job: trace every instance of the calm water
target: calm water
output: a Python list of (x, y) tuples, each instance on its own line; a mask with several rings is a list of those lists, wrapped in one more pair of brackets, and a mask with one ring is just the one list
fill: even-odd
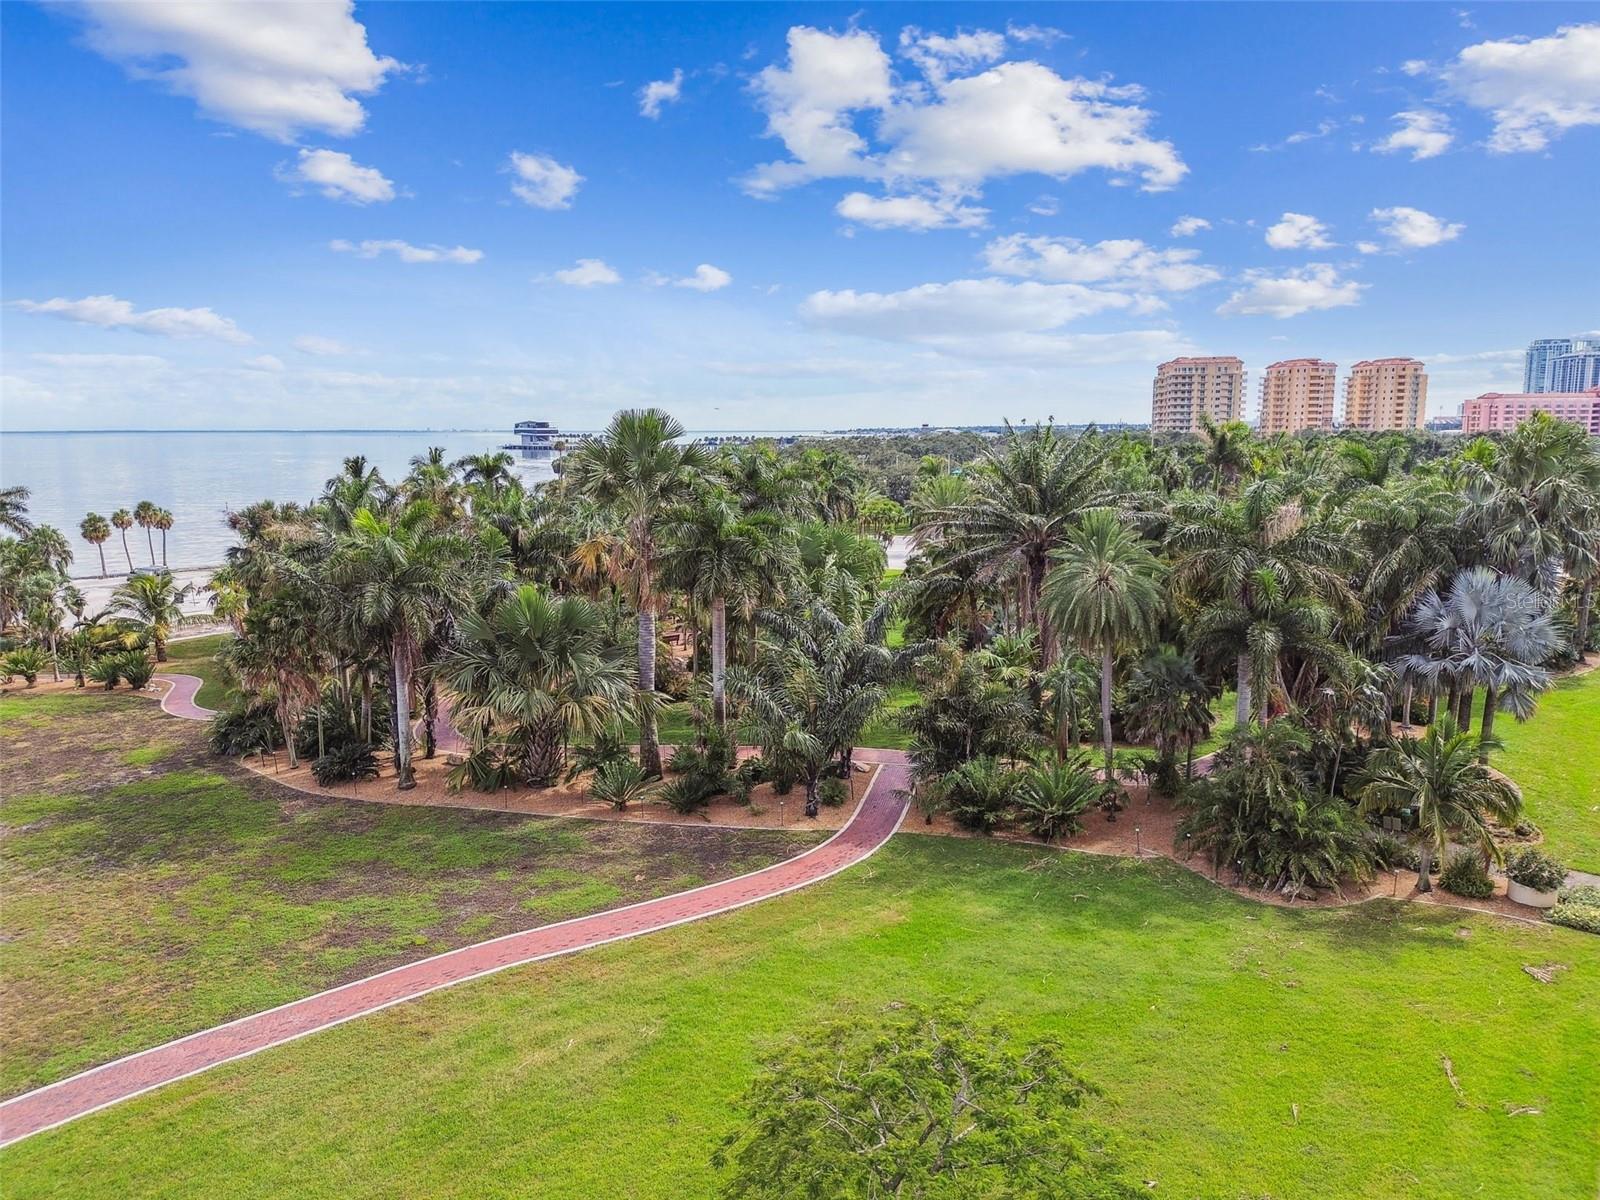
[[(345, 432), (220, 432), (6, 433), (0, 436), (0, 484), (30, 488), (29, 515), (35, 522), (54, 525), (69, 537), (75, 553), (73, 575), (98, 575), (98, 553), (78, 536), (78, 524), (89, 510), (104, 515), (146, 499), (174, 513), (174, 527), (167, 535), (167, 562), (174, 567), (220, 564), (234, 537), (223, 520), (227, 512), (264, 499), (308, 501), (320, 493), (326, 481), (341, 471), (344, 457), (362, 454), (390, 480), (404, 477), (411, 457), (439, 444), (451, 457), (492, 450), (511, 440), (510, 432), (349, 431)], [(516, 468), (527, 483), (552, 477), (548, 462), (521, 461)], [(135, 566), (149, 563), (144, 532), (136, 526), (128, 532)], [(105, 549), (111, 570), (127, 570), (116, 531)], [(157, 555), (161, 536), (155, 532)]]

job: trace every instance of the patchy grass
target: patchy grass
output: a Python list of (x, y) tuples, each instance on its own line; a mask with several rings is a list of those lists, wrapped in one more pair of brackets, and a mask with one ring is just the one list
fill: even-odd
[[(1494, 733), (1505, 745), (1504, 751), (1492, 757), (1492, 763), (1516, 781), (1522, 789), (1528, 816), (1545, 832), (1545, 849), (1571, 867), (1600, 873), (1600, 670), (1582, 675), (1564, 678), (1539, 699), (1536, 713), (1528, 722), (1519, 724), (1506, 713), (1497, 714)], [(1475, 727), (1481, 716), (1481, 697), (1474, 718)]]
[(232, 638), (232, 634), (224, 633), (168, 643), (168, 662), (159, 666), (162, 671), (193, 675), (204, 681), (196, 696), (196, 702), (203, 707), (218, 709), (227, 707), (233, 687), (215, 656)]
[(0, 1094), (12, 1094), (135, 1050), (415, 958), (544, 922), (674, 891), (687, 874), (717, 879), (789, 856), (819, 836), (563, 821), (494, 813), (318, 800), (228, 767), (219, 771), (204, 754), (202, 727), (165, 717), (148, 700), (112, 694), (6, 698), (0, 714), (0, 1004)]
[[(1105, 1092), (1095, 1114), (1117, 1130), (1133, 1171), (1159, 1196), (1365, 1200), (1515, 1194), (1550, 1200), (1593, 1200), (1600, 1105), (1600, 938), (1385, 900), (1343, 910), (1275, 910), (1229, 895), (1170, 863), (1114, 860), (988, 842), (902, 836), (872, 860), (824, 884), (722, 917), (453, 988), (182, 1082), (17, 1145), (0, 1158), (12, 1197), (181, 1195), (658, 1197), (707, 1196), (716, 1189), (707, 1156), (736, 1119), (731, 1105), (774, 1040), (832, 1017), (900, 1002), (965, 996), (1037, 1033), (1052, 1032)], [(1548, 985), (1523, 973), (1524, 964), (1564, 964)]]

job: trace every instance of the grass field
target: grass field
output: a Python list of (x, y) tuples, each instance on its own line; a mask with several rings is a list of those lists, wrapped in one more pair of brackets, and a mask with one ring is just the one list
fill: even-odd
[(1593, 671), (1561, 680), (1539, 699), (1533, 719), (1520, 725), (1504, 713), (1497, 716), (1494, 733), (1507, 747), (1491, 761), (1521, 786), (1528, 815), (1545, 832), (1546, 849), (1571, 867), (1600, 873), (1600, 671)]
[(219, 709), (227, 706), (230, 688), (215, 660), (216, 653), (230, 640), (232, 635), (224, 633), (172, 642), (168, 643), (168, 662), (160, 666), (159, 670), (196, 676), (205, 681), (196, 696), (196, 702), (203, 707)]
[[(824, 884), (735, 914), (455, 988), (193, 1078), (18, 1145), (0, 1157), (10, 1196), (377, 1196), (706, 1197), (715, 1189), (707, 1162), (763, 1045), (820, 1019), (900, 1001), (969, 996), (1031, 1031), (1053, 1031), (1105, 1093), (1097, 1114), (1117, 1130), (1134, 1173), (1156, 1196), (1352, 1200), (1509, 1196), (1592, 1200), (1600, 1151), (1600, 938), (1386, 901), (1321, 912), (1269, 909), (1222, 892), (1174, 865), (1063, 854), (990, 842), (901, 835), (874, 859)], [(1568, 968), (1543, 985), (1521, 968), (1550, 962)]]
[(787, 857), (822, 836), (563, 821), (460, 810), (318, 801), (231, 769), (219, 773), (202, 754), (203, 727), (164, 716), (147, 700), (125, 695), (7, 696), (0, 704), (0, 963), (0, 1094), (15, 1093), (113, 1057), (453, 946), (692, 886)]

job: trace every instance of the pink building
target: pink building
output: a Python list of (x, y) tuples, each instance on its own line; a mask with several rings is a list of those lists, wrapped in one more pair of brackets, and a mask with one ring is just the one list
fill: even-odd
[(1464, 402), (1462, 416), (1462, 433), (1469, 434), (1496, 431), (1508, 431), (1537, 411), (1547, 412), (1559, 419), (1577, 424), (1593, 434), (1600, 435), (1600, 387), (1580, 392), (1519, 393), (1515, 394), (1488, 393)]

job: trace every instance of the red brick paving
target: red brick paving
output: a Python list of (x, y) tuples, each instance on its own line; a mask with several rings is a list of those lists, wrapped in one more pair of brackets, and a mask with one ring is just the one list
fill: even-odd
[(161, 709), (170, 715), (191, 720), (208, 720), (216, 715), (215, 711), (198, 705), (194, 698), (203, 683), (202, 679), (186, 674), (157, 674), (152, 681), (169, 684), (168, 690), (161, 699)]
[[(857, 751), (857, 761), (881, 764), (850, 823), (825, 843), (797, 857), (744, 876), (622, 908), (520, 932), (409, 964), (120, 1059), (0, 1104), (0, 1146), (12, 1142), (185, 1077), (427, 993), (486, 974), (712, 916), (818, 882), (866, 858), (884, 844), (903, 817), (910, 774), (903, 754), (893, 751)], [(179, 695), (187, 676), (170, 676), (176, 685), (163, 703), (195, 710), (192, 688)]]

